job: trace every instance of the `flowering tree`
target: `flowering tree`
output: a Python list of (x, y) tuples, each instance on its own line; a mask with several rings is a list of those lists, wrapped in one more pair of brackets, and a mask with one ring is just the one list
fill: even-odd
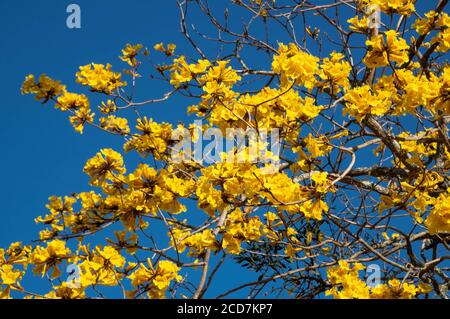
[[(45, 75), (26, 77), (21, 91), (66, 113), (77, 133), (89, 125), (124, 140), (123, 150), (101, 149), (83, 167), (93, 189), (64, 197), (50, 196), (47, 215), (35, 219), (44, 226), (37, 246), (15, 243), (0, 251), (0, 295), (45, 298), (72, 298), (103, 297), (102, 286), (115, 286), (124, 298), (190, 298), (217, 297), (207, 294), (227, 258), (258, 274), (251, 282), (235, 282), (235, 288), (217, 295), (222, 298), (244, 290), (248, 296), (312, 298), (330, 295), (335, 298), (446, 298), (449, 284), (450, 180), (450, 143), (447, 126), (450, 116), (450, 70), (446, 54), (450, 48), (450, 18), (445, 12), (448, 0), (432, 1), (396, 0), (344, 0), (322, 1), (235, 0), (223, 5), (211, 6), (206, 0), (178, 1), (181, 31), (194, 50), (191, 58), (177, 51), (175, 44), (159, 43), (149, 50), (142, 44), (127, 44), (119, 58), (128, 66), (123, 72), (115, 71), (112, 66), (93, 63), (80, 67), (75, 80), (87, 89), (85, 93), (70, 93), (62, 83)], [(148, 115), (161, 103), (181, 95), (193, 122), (177, 124), (157, 123)], [(141, 76), (148, 76), (148, 64), (152, 65), (151, 78), (166, 82), (169, 89), (158, 97), (138, 102), (133, 96)], [(39, 295), (20, 283), (27, 269), (44, 278), (43, 284), (51, 283), (48, 294)], [(190, 12), (196, 11), (212, 28), (202, 30), (189, 23)], [(141, 164), (126, 169), (122, 154), (135, 153), (142, 157)], [(104, 98), (95, 115), (88, 94)], [(102, 235), (103, 244), (92, 247), (89, 239)], [(198, 147), (198, 141), (214, 136), (216, 142)], [(206, 54), (205, 42), (217, 48), (213, 55)], [(136, 116), (124, 119), (124, 109), (133, 109)], [(364, 268), (371, 269), (371, 281), (364, 278)], [(221, 149), (221, 136), (230, 147)], [(187, 274), (200, 273), (195, 281)], [(72, 273), (62, 275), (68, 265)]]

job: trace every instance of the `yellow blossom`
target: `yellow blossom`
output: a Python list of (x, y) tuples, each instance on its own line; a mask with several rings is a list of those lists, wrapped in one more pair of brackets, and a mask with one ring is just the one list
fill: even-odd
[(92, 63), (84, 66), (79, 67), (80, 71), (76, 73), (76, 81), (82, 85), (91, 87), (93, 91), (103, 92), (107, 94), (111, 94), (119, 88), (125, 86), (126, 82), (121, 82), (121, 74), (111, 71), (112, 66), (109, 64), (105, 65)]
[(133, 67), (137, 67), (139, 63), (139, 62), (136, 58), (140, 51), (143, 47), (143, 45), (141, 44), (132, 45), (128, 43), (124, 49), (122, 49), (122, 56), (119, 56), (121, 60), (128, 63), (129, 65)]
[(397, 32), (393, 30), (390, 30), (385, 32), (386, 41), (383, 35), (377, 35), (366, 41), (366, 45), (368, 46), (368, 51), (363, 61), (369, 68), (386, 66), (391, 64), (394, 62), (400, 64), (404, 63), (408, 61), (408, 56), (407, 51), (409, 47), (405, 40), (397, 37)]

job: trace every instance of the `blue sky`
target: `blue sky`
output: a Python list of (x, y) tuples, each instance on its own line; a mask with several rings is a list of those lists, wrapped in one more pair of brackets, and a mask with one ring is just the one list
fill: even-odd
[[(111, 62), (117, 71), (126, 66), (117, 58), (126, 43), (141, 43), (149, 47), (160, 41), (177, 43), (177, 52), (193, 52), (179, 31), (179, 15), (175, 1), (113, 0), (42, 1), (36, 2), (20, 0), (0, 0), (0, 44), (1, 94), (2, 98), (0, 134), (2, 141), (0, 164), (3, 173), (0, 187), (2, 206), (0, 228), (0, 247), (5, 247), (15, 241), (29, 242), (37, 238), (40, 227), (33, 222), (35, 217), (46, 213), (45, 205), (50, 195), (63, 195), (87, 190), (88, 177), (81, 172), (85, 162), (102, 148), (122, 149), (122, 139), (87, 128), (82, 136), (75, 132), (68, 122), (67, 115), (55, 110), (51, 104), (41, 105), (31, 97), (20, 95), (20, 87), (25, 76), (30, 73), (38, 75), (44, 73), (67, 84), (69, 90), (87, 93), (73, 81), (78, 67), (92, 62), (103, 63)], [(168, 102), (142, 109), (141, 113), (157, 120), (175, 123), (187, 119), (185, 109), (190, 104), (177, 97)], [(230, 275), (238, 281), (248, 281), (254, 276), (229, 262), (219, 275), (210, 296), (215, 296), (230, 285)], [(146, 98), (157, 98), (167, 91), (167, 87), (161, 83), (143, 80), (136, 95)], [(66, 25), (66, 6), (75, 1), (82, 9), (82, 29), (68, 29)], [(214, 57), (218, 47), (209, 45), (205, 47), (206, 52)], [(40, 288), (35, 280), (30, 280), (31, 288)], [(252, 61), (257, 65), (260, 58), (255, 57)], [(327, 29), (325, 25), (317, 25), (322, 29)]]

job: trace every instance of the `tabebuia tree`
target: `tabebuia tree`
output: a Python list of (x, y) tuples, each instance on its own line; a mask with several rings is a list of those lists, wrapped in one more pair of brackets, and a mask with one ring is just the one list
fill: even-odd
[[(69, 92), (65, 85), (47, 75), (27, 75), (21, 93), (34, 95), (37, 100), (67, 114), (76, 132), (82, 133), (85, 126), (92, 126), (101, 134), (112, 134), (123, 143), (123, 149), (101, 149), (83, 167), (90, 180), (84, 192), (49, 197), (48, 214), (35, 219), (43, 227), (37, 243), (14, 243), (0, 250), (0, 297), (63, 298), (123, 297), (128, 298), (218, 298), (235, 296), (297, 298), (447, 298), (449, 282), (450, 184), (450, 141), (448, 131), (450, 115), (450, 68), (447, 54), (450, 47), (450, 18), (446, 11), (448, 1), (402, 0), (236, 0), (219, 2), (178, 0), (181, 32), (191, 49), (180, 53), (173, 43), (126, 44), (114, 66), (94, 63), (81, 66), (74, 76), (80, 91)], [(168, 90), (138, 101), (134, 94), (143, 78), (164, 83)], [(215, 276), (232, 263), (251, 275), (247, 281), (231, 272), (224, 275), (235, 288), (222, 290)], [(32, 271), (48, 288), (46, 295), (29, 290), (22, 277)], [(174, 123), (157, 122), (153, 116), (159, 112), (172, 112)], [(189, 117), (173, 112), (171, 103), (182, 104)], [(137, 165), (127, 165), (127, 157), (139, 155)], [(100, 105), (92, 105), (92, 98), (102, 98)]]

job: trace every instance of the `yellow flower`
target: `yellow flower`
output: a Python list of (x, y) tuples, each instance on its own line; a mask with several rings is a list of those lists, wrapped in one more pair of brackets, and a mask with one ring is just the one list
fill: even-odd
[(363, 264), (355, 263), (353, 267), (346, 261), (339, 261), (338, 266), (332, 267), (327, 269), (327, 276), (333, 287), (326, 291), (326, 295), (332, 295), (336, 299), (369, 299), (369, 289), (364, 281), (360, 280), (358, 276), (359, 270), (364, 269)]
[(64, 93), (66, 91), (66, 87), (59, 81), (54, 80), (44, 74), (41, 75), (38, 82), (35, 81), (35, 76), (31, 74), (26, 77), (21, 89), (22, 94), (35, 94), (36, 100), (43, 100), (44, 103), (53, 98)]
[(211, 62), (207, 60), (203, 59), (201, 59), (195, 64), (191, 64), (190, 63), (189, 68), (192, 74), (201, 74), (205, 72), (211, 65)]
[(173, 263), (169, 261), (164, 260), (159, 262), (156, 269), (156, 273), (153, 280), (153, 283), (158, 289), (163, 290), (167, 289), (169, 286), (171, 281), (175, 279), (175, 280), (179, 281), (183, 278), (177, 272), (181, 269)]
[(191, 235), (182, 241), (182, 245), (186, 246), (191, 248), (191, 254), (193, 255), (201, 253), (206, 249), (218, 250), (219, 246), (217, 241), (211, 230), (208, 229), (198, 233)]
[(384, 115), (389, 109), (391, 105), (391, 95), (389, 91), (384, 91), (372, 92), (371, 86), (365, 85), (360, 87), (357, 87), (349, 91), (345, 94), (345, 98), (346, 104), (343, 113), (353, 116), (360, 121), (370, 114), (378, 116)]
[(119, 268), (124, 266), (126, 261), (124, 257), (120, 255), (118, 251), (114, 248), (110, 246), (105, 246), (102, 251), (99, 247), (96, 247), (96, 253), (101, 257), (104, 259), (103, 264), (107, 263)]
[(76, 288), (71, 286), (66, 282), (62, 282), (61, 285), (57, 286), (53, 288), (54, 290), (46, 294), (45, 297), (51, 299), (83, 299), (87, 296), (85, 296), (85, 292), (83, 288)]
[(176, 47), (176, 45), (172, 43), (169, 43), (167, 46), (167, 48), (165, 48), (163, 42), (161, 42), (156, 44), (155, 44), (153, 48), (157, 51), (159, 51), (166, 54), (166, 56), (171, 56), (174, 54)]
[(116, 175), (124, 174), (126, 171), (124, 165), (122, 156), (118, 153), (111, 149), (103, 149), (95, 155), (96, 156), (88, 160), (84, 168), (84, 172), (85, 172), (91, 177), (91, 181), (90, 181), (92, 185), (100, 185), (107, 179), (113, 179), (118, 177)]
[(317, 220), (322, 220), (323, 216), (323, 212), (327, 212), (329, 208), (328, 209), (328, 205), (325, 202), (320, 199), (315, 199), (317, 200), (309, 200), (301, 204), (300, 209), (300, 210), (304, 215), (307, 218), (311, 218)]
[(122, 231), (114, 231), (114, 234), (116, 238), (117, 243), (108, 238), (106, 240), (110, 243), (112, 244), (118, 249), (126, 248), (126, 252), (132, 255), (137, 251), (137, 248), (138, 236), (136, 233), (132, 233), (128, 238), (126, 238), (127, 232), (126, 230)]
[(129, 133), (130, 131), (128, 124), (128, 120), (125, 118), (117, 117), (113, 115), (109, 115), (108, 117), (104, 117), (100, 118), (100, 126), (111, 132), (124, 135)]
[(57, 277), (61, 274), (57, 266), (59, 264), (64, 260), (69, 258), (71, 253), (70, 249), (66, 247), (66, 243), (61, 240), (54, 240), (46, 244), (48, 245), (46, 248), (38, 246), (34, 249), (30, 257), (30, 263), (35, 265), (34, 272), (42, 275), (43, 277), (49, 270), (53, 269), (52, 277)]
[(312, 89), (316, 83), (315, 75), (319, 72), (319, 58), (313, 56), (303, 51), (293, 43), (291, 43), (287, 46), (281, 43), (279, 45), (278, 54), (275, 55), (273, 59), (272, 66), (273, 71), (281, 75), (281, 82), (283, 86), (288, 85), (294, 80), (296, 84), (303, 85), (308, 89)]
[(363, 16), (360, 20), (357, 15), (354, 17), (347, 20), (347, 21), (350, 25), (350, 30), (360, 33), (365, 33), (368, 31), (369, 27), (368, 28), (369, 25), (368, 20), (366, 16)]
[(387, 284), (380, 284), (370, 289), (363, 280), (359, 279), (358, 272), (366, 267), (356, 262), (353, 267), (347, 262), (342, 260), (338, 262), (338, 266), (327, 268), (327, 275), (329, 282), (334, 286), (326, 292), (326, 295), (333, 295), (334, 298), (339, 299), (410, 299), (414, 298), (419, 294), (430, 292), (430, 288), (428, 285), (420, 284), (416, 286), (413, 284), (401, 281), (395, 278), (388, 281)]
[(74, 115), (69, 118), (70, 123), (72, 124), (75, 130), (81, 134), (82, 134), (84, 129), (84, 125), (87, 123), (92, 123), (94, 120), (94, 115), (96, 115), (89, 110), (91, 109), (83, 108), (75, 111)]
[(76, 202), (76, 198), (67, 196), (63, 197), (65, 198), (55, 196), (51, 196), (49, 199), (49, 204), (46, 205), (46, 207), (51, 213), (45, 216), (40, 216), (35, 219), (35, 223), (40, 223), (49, 224), (56, 228), (59, 224), (61, 217), (63, 213), (73, 213), (73, 206)]
[[(198, 60), (198, 63), (194, 64), (188, 64), (186, 61), (184, 56), (180, 56), (179, 58), (175, 59), (173, 64), (171, 67), (171, 78), (170, 82), (173, 86), (178, 87), (183, 83), (189, 82), (200, 74), (204, 73), (210, 67), (211, 63), (207, 60)], [(205, 77), (204, 82), (209, 78)]]
[(145, 287), (150, 298), (164, 298), (164, 293), (170, 285), (170, 283), (174, 280), (180, 281), (182, 278), (178, 273), (180, 268), (172, 262), (164, 260), (159, 262), (155, 270), (150, 259), (147, 259), (147, 263), (150, 267), (147, 267), (143, 264), (140, 265), (138, 269), (128, 276), (133, 286), (137, 286), (146, 284), (150, 285)]
[(16, 285), (21, 278), (22, 278), (23, 272), (16, 270), (13, 269), (13, 265), (7, 264), (5, 264), (0, 266), (0, 285)]
[[(6, 252), (9, 257), (7, 262), (14, 264), (21, 264), (25, 266), (26, 267), (28, 263), (29, 256), (32, 250), (31, 246), (22, 246), (22, 242), (15, 242), (10, 245)], [(0, 249), (0, 265), (6, 263), (5, 257), (4, 254), (4, 250)]]
[(117, 111), (117, 106), (115, 102), (111, 100), (107, 100), (107, 102), (102, 102), (100, 107), (99, 105), (99, 108), (101, 113), (106, 114), (113, 113)]
[(311, 180), (314, 181), (315, 187), (317, 191), (321, 193), (325, 193), (328, 191), (333, 191), (331, 182), (332, 183), (328, 178), (328, 173), (326, 172), (320, 172), (316, 171), (311, 174)]
[(407, 51), (409, 47), (405, 40), (397, 37), (397, 32), (393, 30), (385, 32), (386, 41), (382, 35), (377, 35), (366, 41), (366, 45), (368, 46), (368, 52), (363, 61), (369, 68), (386, 66), (394, 62), (401, 64), (407, 62), (409, 58), (408, 57)]
[(123, 49), (122, 50), (122, 56), (119, 57), (122, 61), (127, 62), (130, 66), (135, 67), (137, 67), (139, 63), (136, 58), (143, 46), (142, 44), (130, 45), (132, 44), (127, 43), (125, 48)]
[(431, 234), (446, 233), (450, 233), (450, 193), (441, 194), (430, 212), (429, 217), (425, 220), (425, 224)]
[(382, 11), (388, 14), (399, 13), (397, 14), (405, 15), (409, 16), (411, 13), (415, 12), (415, 8), (414, 4), (417, 0), (362, 0), (362, 3), (366, 5), (378, 5)]
[(108, 94), (112, 94), (116, 90), (121, 87), (126, 85), (126, 82), (121, 82), (121, 74), (111, 71), (111, 65), (109, 64), (105, 65), (92, 63), (84, 66), (79, 67), (80, 71), (76, 73), (76, 81), (82, 85), (91, 87), (95, 91), (102, 92)]
[(86, 95), (67, 92), (65, 92), (60, 96), (58, 97), (56, 106), (54, 107), (62, 109), (61, 110), (61, 111), (82, 109), (89, 109), (90, 105), (89, 101)]
[(331, 147), (327, 142), (325, 138), (325, 137), (314, 138), (310, 132), (307, 137), (304, 140), (304, 141), (306, 148), (311, 155), (312, 158), (315, 158), (323, 156), (327, 154), (331, 151)]
[[(202, 83), (206, 83), (210, 82), (224, 85), (230, 87), (242, 78), (228, 65), (229, 61), (216, 61), (217, 65), (209, 68), (207, 73), (202, 77), (198, 80)], [(203, 69), (209, 66), (208, 64), (205, 64), (204, 59), (202, 62), (198, 61), (201, 66), (200, 70), (204, 72)]]
[(447, 15), (447, 18), (445, 26), (442, 31), (439, 32), (431, 41), (431, 43), (438, 43), (437, 51), (445, 53), (449, 51), (450, 49), (450, 17), (449, 19)]
[(388, 280), (388, 284), (384, 284), (378, 285), (371, 289), (371, 293), (370, 298), (375, 299), (410, 299), (415, 298), (418, 292), (417, 287), (411, 284), (404, 282), (403, 283), (397, 279)]
[(124, 257), (113, 247), (109, 246), (101, 247), (97, 246), (94, 251), (90, 252), (86, 246), (79, 245), (79, 251), (85, 253), (85, 255), (79, 254), (76, 261), (82, 260), (82, 262), (77, 264), (79, 271), (79, 280), (77, 283), (82, 287), (87, 287), (91, 285), (95, 285), (116, 286), (123, 277), (123, 275), (115, 268), (123, 268), (126, 262)]
[(142, 134), (136, 134), (124, 144), (124, 148), (127, 152), (134, 150), (145, 156), (151, 153), (157, 159), (162, 158), (167, 149), (167, 143), (172, 139), (172, 125), (167, 123), (158, 123), (153, 121), (153, 119), (149, 119), (146, 117), (138, 119), (138, 124), (136, 127)]
[(193, 77), (193, 75), (186, 61), (184, 56), (180, 56), (179, 58), (175, 59), (173, 64), (171, 67), (171, 77), (170, 84), (177, 88), (183, 83), (191, 81)]
[(425, 14), (425, 18), (418, 18), (411, 27), (415, 28), (416, 32), (421, 35), (424, 35), (428, 33), (434, 28), (435, 24), (438, 19), (436, 18), (440, 15), (438, 13), (432, 10), (433, 11), (430, 11)]
[(74, 115), (69, 118), (71, 124), (74, 126), (75, 130), (81, 134), (83, 133), (84, 124), (93, 122), (94, 113), (91, 113), (89, 99), (83, 94), (79, 94), (67, 92), (64, 92), (57, 100), (55, 107), (60, 109), (61, 111), (65, 111), (69, 110)]
[(331, 88), (332, 94), (336, 94), (340, 92), (340, 87), (347, 89), (350, 87), (349, 76), (351, 69), (352, 69), (350, 65), (347, 61), (341, 61), (344, 59), (344, 55), (340, 53), (332, 52), (330, 58), (325, 58), (322, 63), (320, 67), (320, 71), (318, 74), (323, 82), (319, 84), (322, 88)]
[(241, 243), (245, 241), (247, 242), (252, 241), (256, 241), (260, 239), (264, 226), (260, 220), (258, 216), (252, 217), (246, 217), (240, 209), (236, 209), (228, 214), (228, 215), (223, 228), (224, 235), (222, 241), (222, 247), (227, 250), (228, 253), (233, 254), (239, 254), (241, 250)]

